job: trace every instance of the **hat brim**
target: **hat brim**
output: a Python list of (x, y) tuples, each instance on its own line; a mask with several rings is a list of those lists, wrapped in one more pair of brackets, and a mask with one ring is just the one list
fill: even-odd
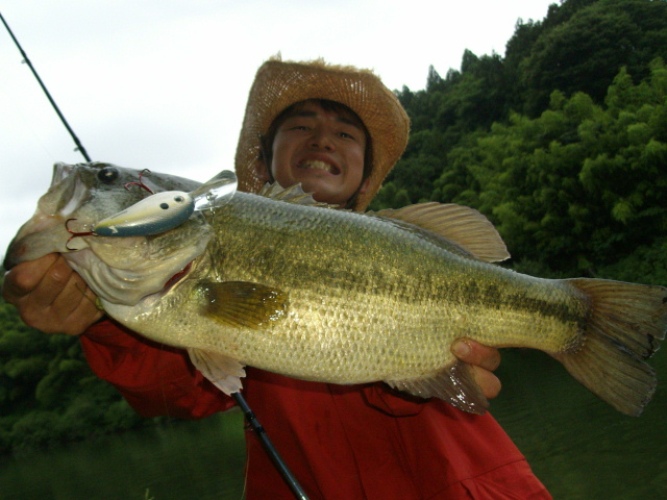
[(364, 123), (371, 138), (373, 163), (366, 191), (358, 196), (354, 208), (360, 211), (365, 209), (379, 190), (384, 179), (402, 154), (407, 144), (409, 133), (409, 118), (395, 95), (370, 70), (362, 70), (349, 66), (330, 65), (321, 60), (309, 62), (287, 62), (273, 59), (266, 62), (259, 68), (250, 91), (243, 124), (236, 152), (235, 167), (239, 182), (239, 189), (248, 192), (258, 192), (265, 181), (258, 176), (260, 159), (260, 138), (266, 134), (275, 118), (288, 107), (295, 103), (311, 99), (325, 99), (341, 103), (353, 110)]

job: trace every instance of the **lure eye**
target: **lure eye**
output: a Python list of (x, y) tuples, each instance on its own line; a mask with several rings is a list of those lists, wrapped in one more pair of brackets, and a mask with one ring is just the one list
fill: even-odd
[(98, 172), (97, 176), (100, 181), (105, 184), (112, 184), (119, 176), (119, 172), (117, 168), (110, 166), (108, 166), (103, 168)]
[[(186, 201), (185, 197), (178, 195), (173, 198), (173, 201), (177, 203), (178, 204), (182, 204)], [(159, 207), (164, 210), (166, 210), (170, 208), (170, 206), (167, 202), (163, 202), (159, 204)]]

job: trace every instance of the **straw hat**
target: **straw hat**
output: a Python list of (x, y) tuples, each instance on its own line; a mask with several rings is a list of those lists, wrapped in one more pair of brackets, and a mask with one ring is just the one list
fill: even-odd
[(236, 153), (235, 167), (239, 182), (239, 189), (248, 192), (258, 192), (264, 182), (257, 176), (260, 153), (260, 137), (266, 134), (272, 122), (281, 112), (294, 103), (310, 99), (324, 99), (338, 102), (350, 108), (361, 118), (371, 137), (373, 164), (367, 191), (359, 196), (354, 208), (360, 211), (365, 209), (380, 188), (384, 179), (402, 154), (407, 144), (409, 132), (409, 118), (395, 95), (369, 70), (364, 70), (349, 66), (330, 65), (321, 60), (306, 62), (288, 62), (275, 58), (267, 61), (259, 68), (250, 91), (243, 124)]

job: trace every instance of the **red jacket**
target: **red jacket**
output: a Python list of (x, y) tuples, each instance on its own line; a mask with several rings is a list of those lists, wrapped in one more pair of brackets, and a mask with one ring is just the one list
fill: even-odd
[[(385, 385), (342, 386), (296, 380), (249, 367), (244, 384), (244, 395), (283, 458), (310, 497), (328, 499), (415, 499), (419, 498), (466, 499), (546, 499), (551, 497), (530, 469), (525, 459), (506, 434), (489, 414), (477, 416), (464, 413), (437, 399), (416, 401), (394, 393)], [(108, 320), (93, 325), (81, 339), (88, 362), (97, 375), (115, 385), (132, 407), (144, 416), (167, 415), (182, 418), (201, 418), (233, 407), (233, 400), (216, 389), (192, 367), (185, 352), (146, 341)], [(246, 436), (248, 458), (246, 498), (294, 498), (251, 430)]]

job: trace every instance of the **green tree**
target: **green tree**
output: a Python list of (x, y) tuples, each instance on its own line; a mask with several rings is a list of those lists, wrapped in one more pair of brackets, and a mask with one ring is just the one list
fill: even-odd
[[(519, 61), (514, 72), (520, 79), (520, 88), (524, 95), (523, 106), (515, 102), (515, 109), (522, 109), (530, 116), (537, 116), (546, 107), (550, 94), (555, 90), (559, 90), (569, 96), (579, 91), (587, 93), (598, 103), (603, 103), (607, 88), (618, 71), (625, 65), (638, 82), (647, 76), (648, 63), (657, 56), (667, 58), (667, 3), (663, 1), (639, 0), (601, 0), (594, 2), (577, 2), (579, 9), (571, 13), (573, 1), (565, 2), (559, 8), (551, 9), (542, 29), (530, 50), (530, 54)], [(550, 16), (561, 20), (560, 11), (568, 9), (570, 15), (565, 22), (552, 25), (547, 23)]]
[[(567, 99), (560, 91), (552, 94), (550, 108), (535, 119), (516, 114), (512, 115), (509, 124), (495, 124), (489, 133), (479, 135), (474, 144), (453, 149), (448, 159), (454, 171), (467, 171), (475, 179), (451, 200), (474, 205), (493, 219), (516, 257), (541, 263), (552, 269), (576, 273), (597, 274), (596, 266), (604, 266), (630, 255), (636, 247), (650, 244), (667, 233), (667, 210), (661, 200), (667, 189), (667, 148), (664, 119), (666, 111), (667, 71), (663, 62), (658, 59), (651, 64), (649, 79), (635, 86), (625, 68), (620, 72), (608, 90), (606, 104), (600, 107), (588, 94), (578, 93)], [(447, 171), (436, 184), (435, 196), (441, 196), (453, 175)], [(477, 193), (471, 196), (470, 187)]]
[(47, 335), (24, 325), (18, 316), (16, 309), (0, 299), (0, 454), (18, 452), (36, 447), (49, 446), (94, 435), (112, 432), (151, 423), (137, 416), (110, 385), (100, 380), (92, 373), (85, 360), (77, 338), (63, 335)]

